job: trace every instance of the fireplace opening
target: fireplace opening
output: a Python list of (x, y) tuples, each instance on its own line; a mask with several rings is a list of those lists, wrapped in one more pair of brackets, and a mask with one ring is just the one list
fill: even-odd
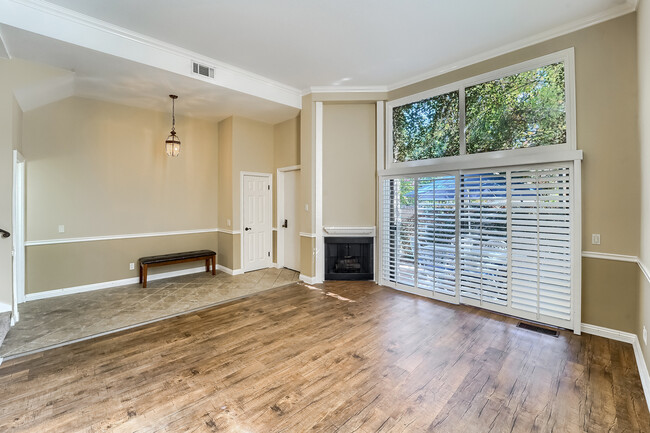
[(325, 280), (370, 280), (374, 279), (373, 266), (373, 237), (325, 237)]

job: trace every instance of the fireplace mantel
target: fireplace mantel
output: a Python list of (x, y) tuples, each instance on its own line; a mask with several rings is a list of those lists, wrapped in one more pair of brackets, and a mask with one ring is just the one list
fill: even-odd
[(348, 236), (352, 237), (367, 236), (375, 237), (376, 230), (374, 226), (370, 227), (336, 227), (331, 226), (327, 227), (322, 227), (327, 236)]

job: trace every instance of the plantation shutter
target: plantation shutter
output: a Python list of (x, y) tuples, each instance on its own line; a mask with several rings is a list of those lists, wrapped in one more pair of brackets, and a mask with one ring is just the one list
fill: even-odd
[(505, 172), (470, 174), (461, 176), (460, 247), (460, 293), (465, 302), (474, 305), (481, 305), (485, 302), (504, 306), (508, 304), (507, 286), (508, 278), (507, 266), (508, 262), (507, 227), (507, 181)]
[(439, 177), (422, 177), (417, 180), (417, 221), (417, 287), (424, 290), (428, 290), (442, 295), (455, 296), (456, 292), (456, 176), (441, 176)]
[(574, 293), (572, 269), (573, 194), (572, 167), (569, 163), (470, 172), (454, 175), (433, 174), (419, 177), (384, 179), (383, 187), (382, 272), (383, 283), (415, 293), (453, 302), (459, 302), (554, 325), (568, 327), (574, 327), (572, 310)]
[(415, 181), (412, 177), (401, 179), (387, 179), (384, 183), (384, 204), (383, 245), (382, 258), (383, 266), (382, 273), (385, 280), (409, 286), (415, 286), (415, 199), (414, 195)]
[(547, 321), (554, 319), (571, 320), (571, 218), (570, 187), (571, 183), (569, 166), (544, 169), (517, 170), (512, 173), (512, 308), (538, 314), (538, 319), (543, 320), (545, 315), (551, 317)]

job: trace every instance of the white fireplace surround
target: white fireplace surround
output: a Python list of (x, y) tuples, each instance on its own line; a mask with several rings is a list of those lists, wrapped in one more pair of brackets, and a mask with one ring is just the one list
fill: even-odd
[(323, 229), (326, 234), (325, 236), (360, 237), (366, 236), (367, 237), (375, 237), (376, 233), (376, 229), (374, 226), (368, 227), (336, 227), (331, 226), (327, 227), (323, 227)]

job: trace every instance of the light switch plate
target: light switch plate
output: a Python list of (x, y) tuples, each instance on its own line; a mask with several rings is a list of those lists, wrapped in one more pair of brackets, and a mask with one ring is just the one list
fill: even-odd
[(592, 244), (595, 245), (600, 245), (601, 242), (600, 238), (600, 234), (592, 234)]
[(58, 227), (58, 231), (59, 233), (63, 233), (65, 232), (65, 228), (64, 225), (59, 225)]

